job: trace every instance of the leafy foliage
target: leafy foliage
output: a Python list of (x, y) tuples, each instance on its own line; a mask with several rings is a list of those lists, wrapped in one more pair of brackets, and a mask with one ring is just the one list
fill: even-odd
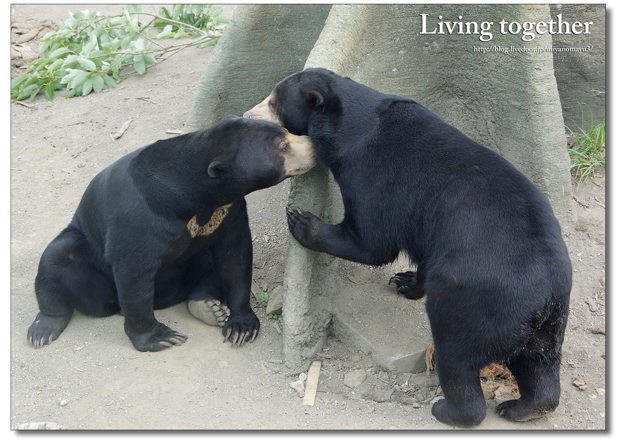
[(265, 306), (266, 306), (273, 291), (274, 290), (266, 292), (264, 290), (260, 289), (259, 289), (256, 295), (256, 299), (258, 304), (260, 307)]
[(582, 127), (577, 127), (576, 133), (569, 129), (572, 136), (576, 141), (575, 145), (568, 150), (571, 158), (571, 170), (573, 170), (578, 183), (577, 188), (579, 188), (585, 179), (591, 176), (595, 177), (597, 171), (605, 169), (606, 163), (605, 155), (606, 145), (606, 125), (604, 120), (598, 125), (594, 126), (594, 118), (592, 110), (588, 107), (590, 111), (590, 123), (589, 128), (584, 128), (585, 124), (582, 121)]
[[(131, 66), (139, 75), (144, 74), (149, 66), (164, 60), (182, 49), (192, 46), (204, 47), (216, 44), (227, 21), (218, 17), (223, 9), (217, 5), (174, 5), (171, 12), (162, 7), (157, 15), (145, 12), (141, 5), (128, 5), (120, 16), (102, 16), (94, 10), (86, 10), (69, 14), (69, 18), (60, 22), (58, 31), (49, 32), (41, 39), (38, 51), (42, 56), (29, 64), (25, 73), (11, 80), (11, 96), (13, 100), (32, 99), (43, 90), (47, 98), (52, 100), (56, 91), (66, 88), (68, 92), (67, 97), (101, 91), (104, 86), (114, 88), (122, 80), (121, 70)], [(189, 36), (198, 37), (191, 42), (167, 46), (160, 45), (156, 39), (179, 38)], [(154, 28), (160, 28), (161, 32), (151, 37)]]

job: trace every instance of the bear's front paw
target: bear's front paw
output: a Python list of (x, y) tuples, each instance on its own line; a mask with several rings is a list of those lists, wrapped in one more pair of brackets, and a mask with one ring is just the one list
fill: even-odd
[(144, 331), (137, 331), (128, 325), (126, 320), (125, 330), (136, 349), (144, 352), (149, 351), (154, 352), (163, 350), (176, 345), (180, 345), (186, 341), (188, 337), (183, 334), (173, 330), (161, 323), (157, 322), (150, 328)]
[(39, 313), (33, 323), (29, 328), (27, 337), (29, 341), (35, 348), (39, 348), (50, 343), (55, 340), (66, 327), (72, 315), (70, 312), (67, 316), (58, 316), (54, 317)]
[(233, 345), (237, 344), (242, 345), (249, 337), (252, 342), (256, 337), (260, 328), (260, 321), (253, 312), (239, 315), (231, 315), (222, 330), (223, 335), (225, 336), (224, 342), (230, 339)]
[(310, 249), (313, 249), (312, 241), (322, 221), (309, 212), (302, 211), (298, 209), (292, 209), (287, 206), (286, 209), (289, 229), (294, 238), (303, 246)]

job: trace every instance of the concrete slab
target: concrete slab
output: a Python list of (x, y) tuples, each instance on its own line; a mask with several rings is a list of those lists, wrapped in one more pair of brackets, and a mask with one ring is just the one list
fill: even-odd
[(373, 283), (352, 284), (345, 281), (341, 285), (339, 294), (333, 299), (333, 316), (331, 329), (332, 334), (363, 352), (368, 353), (377, 364), (389, 370), (401, 373), (416, 373), (426, 371), (425, 356), (426, 349), (432, 341), (429, 323), (425, 308), (425, 298), (417, 301), (409, 300), (397, 294), (394, 286), (380, 283)]

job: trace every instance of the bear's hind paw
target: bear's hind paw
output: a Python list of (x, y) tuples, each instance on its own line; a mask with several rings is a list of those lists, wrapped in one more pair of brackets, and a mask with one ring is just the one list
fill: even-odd
[(226, 305), (217, 300), (213, 299), (214, 300), (188, 300), (188, 309), (193, 316), (198, 319), (211, 326), (216, 326), (223, 327), (228, 319), (230, 314), (230, 310)]

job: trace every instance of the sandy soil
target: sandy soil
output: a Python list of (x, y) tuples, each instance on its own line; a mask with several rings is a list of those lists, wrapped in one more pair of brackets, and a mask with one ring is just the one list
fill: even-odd
[[(256, 341), (238, 348), (222, 342), (221, 331), (194, 319), (183, 304), (155, 313), (159, 320), (190, 336), (186, 344), (158, 353), (136, 352), (124, 332), (121, 315), (96, 320), (76, 313), (65, 332), (52, 345), (36, 350), (27, 342), (26, 333), (38, 310), (33, 287), (38, 261), (44, 248), (70, 220), (86, 186), (99, 171), (123, 155), (158, 139), (174, 137), (165, 130), (183, 129), (202, 72), (208, 65), (213, 49), (190, 49), (155, 67), (143, 76), (132, 75), (116, 88), (66, 100), (59, 95), (51, 102), (41, 95), (33, 102), (11, 103), (11, 345), (10, 428), (39, 422), (71, 429), (391, 429), (411, 430), (450, 429), (430, 415), (430, 402), (438, 393), (436, 375), (391, 374), (379, 368), (371, 359), (334, 337), (324, 350), (316, 405), (303, 407), (301, 397), (288, 385), (299, 378), (299, 371), (282, 365), (280, 321), (267, 318), (264, 307), (254, 304), (263, 326)], [(479, 428), (498, 430), (606, 429), (605, 332), (605, 181), (590, 182), (575, 193), (575, 206), (578, 216), (577, 229), (566, 238), (574, 269), (574, 282), (561, 376), (563, 389), (560, 407), (545, 418), (525, 423), (506, 422), (493, 412), (497, 399), (488, 400), (488, 416)], [(254, 282), (267, 292), (282, 282), (284, 252), (288, 240), (283, 210), (288, 183), (248, 197), (255, 248)], [(12, 20), (64, 18), (69, 10), (85, 9), (79, 6), (11, 5)], [(344, 386), (344, 375), (360, 368), (368, 377), (358, 388)], [(109, 137), (131, 118), (131, 125), (122, 137), (114, 141)], [(120, 10), (117, 5), (97, 8), (106, 14)], [(586, 386), (574, 386), (575, 378)]]

